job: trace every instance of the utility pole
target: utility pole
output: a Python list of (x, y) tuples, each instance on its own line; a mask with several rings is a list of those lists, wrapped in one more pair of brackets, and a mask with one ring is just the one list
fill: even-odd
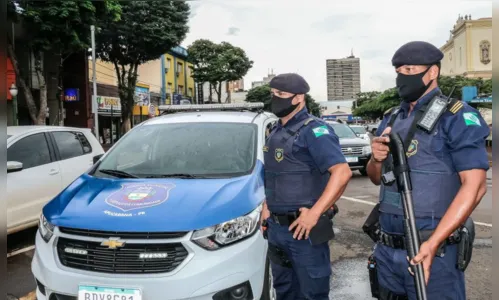
[(95, 34), (95, 26), (91, 24), (91, 32), (92, 54), (92, 60), (93, 72), (92, 78), (93, 86), (92, 107), (92, 111), (94, 115), (94, 132), (97, 139), (100, 143), (99, 133), (98, 118), (98, 111), (97, 94), (96, 73), (96, 67)]

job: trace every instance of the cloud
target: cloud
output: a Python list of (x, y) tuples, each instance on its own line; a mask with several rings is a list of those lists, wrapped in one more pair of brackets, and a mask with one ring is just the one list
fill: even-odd
[(227, 35), (235, 35), (233, 36), (237, 35), (240, 30), (239, 28), (235, 27), (229, 27), (228, 30)]
[[(236, 1), (218, 0), (204, 0), (197, 2), (195, 13), (189, 22), (190, 31), (183, 45), (187, 46), (197, 39), (206, 38), (217, 42), (226, 41), (244, 49), (254, 65), (245, 77), (245, 86), (250, 87), (252, 81), (262, 80), (270, 68), (274, 69), (274, 73), (298, 72), (309, 82), (312, 96), (319, 101), (327, 100), (326, 71), (326, 59), (347, 57), (353, 51), (355, 56), (360, 57), (361, 71), (361, 91), (381, 90), (395, 86), (395, 74), (390, 62), (392, 56), (396, 49), (405, 43), (414, 40), (425, 40), (439, 47), (447, 41), (449, 34), (459, 15), (471, 14), (474, 19), (492, 16), (492, 1), (425, 0), (417, 1), (410, 0), (406, 1), (388, 0), (379, 1), (363, 0), (337, 1), (309, 0), (305, 2), (297, 0), (240, 0)], [(231, 34), (231, 28), (237, 29), (237, 34)]]

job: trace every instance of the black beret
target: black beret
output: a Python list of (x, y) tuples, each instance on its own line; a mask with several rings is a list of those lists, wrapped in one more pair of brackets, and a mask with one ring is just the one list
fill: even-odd
[(286, 92), (294, 94), (305, 94), (309, 92), (310, 88), (308, 84), (303, 77), (297, 74), (293, 73), (284, 73), (286, 74), (281, 74), (272, 78), (269, 84), (271, 88), (274, 88)]
[(431, 44), (423, 41), (414, 41), (406, 44), (400, 47), (395, 53), (392, 59), (392, 65), (397, 68), (403, 65), (430, 65), (439, 63), (445, 55), (438, 48)]

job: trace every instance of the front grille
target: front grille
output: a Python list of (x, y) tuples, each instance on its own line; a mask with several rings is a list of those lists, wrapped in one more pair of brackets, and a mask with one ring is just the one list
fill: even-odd
[[(171, 272), (183, 262), (189, 254), (181, 243), (149, 244), (140, 244), (126, 243), (123, 247), (115, 249), (110, 249), (104, 246), (99, 242), (76, 240), (59, 237), (57, 244), (57, 251), (61, 264), (67, 267), (83, 270), (96, 272), (118, 274), (145, 274), (164, 273)], [(143, 259), (139, 258), (141, 253), (168, 253), (166, 258)], [(79, 250), (86, 250), (87, 254), (81, 254), (69, 253), (64, 250), (67, 248), (71, 248)]]
[(363, 153), (363, 147), (361, 146), (355, 146), (353, 147), (341, 147), (343, 155), (362, 155)]
[(59, 229), (61, 233), (82, 236), (101, 238), (119, 237), (122, 239), (171, 239), (184, 237), (188, 232), (126, 232), (106, 231), (102, 231), (82, 229), (78, 229), (66, 227), (60, 227)]

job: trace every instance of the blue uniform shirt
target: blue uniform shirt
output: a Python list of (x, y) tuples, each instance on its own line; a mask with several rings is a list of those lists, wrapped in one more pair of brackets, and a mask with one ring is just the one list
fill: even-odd
[[(293, 145), (293, 154), (296, 158), (323, 173), (333, 166), (340, 163), (346, 163), (346, 159), (342, 153), (338, 138), (331, 126), (322, 120), (313, 120), (300, 130), (300, 132)], [(273, 130), (281, 130), (285, 127), (290, 126), (310, 117), (310, 116), (306, 108), (304, 108), (300, 111), (283, 126), (280, 120), (279, 121)], [(327, 131), (322, 131), (319, 133), (315, 133), (314, 130), (321, 126), (326, 126)]]
[[(489, 170), (489, 163), (486, 149), (485, 140), (490, 133), (490, 129), (477, 110), (463, 102), (464, 106), (455, 114), (447, 112), (442, 115), (439, 121), (442, 130), (438, 130), (436, 136), (440, 137), (441, 145), (434, 146), (441, 149), (446, 146), (452, 158), (453, 163), (456, 170), (458, 172), (474, 169), (480, 169)], [(422, 105), (430, 101), (436, 93), (440, 91), (438, 87), (434, 89), (420, 99), (419, 99), (412, 112), (416, 111)], [(376, 136), (380, 136), (385, 129), (391, 114), (387, 114), (384, 118), (376, 132)], [(402, 102), (400, 109), (401, 118), (407, 118), (409, 110), (409, 103)]]

